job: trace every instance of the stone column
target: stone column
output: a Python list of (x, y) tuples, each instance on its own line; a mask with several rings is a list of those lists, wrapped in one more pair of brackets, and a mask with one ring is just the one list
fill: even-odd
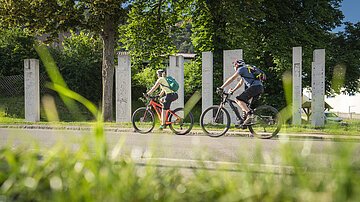
[(39, 71), (39, 60), (35, 59), (25, 59), (24, 62), (24, 75), (25, 107), (25, 120), (33, 122), (40, 121), (40, 92)]
[(116, 122), (131, 122), (131, 67), (130, 56), (125, 52), (119, 52), (118, 55), (118, 66), (116, 66), (116, 80), (115, 78), (116, 84)]
[(292, 98), (292, 124), (295, 125), (301, 125), (301, 121), (302, 97), (302, 47), (293, 47), (292, 54), (293, 69), (292, 72), (293, 91)]
[[(211, 52), (202, 52), (202, 111), (204, 111), (209, 107), (213, 105), (213, 53)], [(211, 121), (211, 116), (207, 117), (204, 117), (204, 121), (207, 122)]]
[[(223, 80), (224, 82), (231, 76), (235, 73), (235, 71), (232, 63), (236, 60), (242, 59), (243, 57), (243, 53), (242, 49), (238, 49), (234, 50), (224, 50), (223, 53)], [(229, 112), (232, 123), (236, 123), (236, 117), (235, 113), (233, 113), (232, 109), (227, 104), (226, 108)], [(241, 88), (234, 92), (234, 93), (231, 98), (233, 99), (242, 92), (244, 91), (244, 84)], [(235, 86), (239, 81), (239, 79), (234, 81), (230, 84), (224, 89), (227, 92), (229, 88), (234, 88)], [(240, 107), (236, 104), (235, 106), (237, 107), (240, 113), (242, 115), (242, 111)]]
[(312, 73), (312, 95), (311, 112), (312, 110), (311, 118), (311, 122), (312, 126), (316, 127), (320, 127), (324, 126), (324, 111), (325, 103), (324, 105), (325, 87), (325, 49), (317, 49), (313, 52)]
[(179, 88), (177, 92), (178, 94), (178, 99), (171, 104), (171, 109), (175, 109), (179, 107), (184, 107), (184, 57), (182, 56), (169, 56), (169, 66), (167, 69), (167, 76), (172, 76), (179, 84)]

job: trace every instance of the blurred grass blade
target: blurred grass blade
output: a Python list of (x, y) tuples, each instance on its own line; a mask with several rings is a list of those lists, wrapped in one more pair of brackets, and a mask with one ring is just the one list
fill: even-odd
[(49, 95), (45, 95), (42, 99), (42, 101), (44, 108), (45, 113), (48, 121), (53, 122), (58, 122), (59, 120), (58, 112), (57, 111), (55, 102), (53, 97)]
[(336, 93), (340, 93), (342, 88), (344, 84), (346, 71), (346, 66), (342, 64), (339, 64), (334, 67), (332, 82), (332, 87), (331, 87)]
[(282, 79), (283, 85), (285, 97), (287, 104), (287, 106), (283, 109), (280, 112), (280, 118), (283, 120), (279, 120), (283, 123), (284, 123), (292, 117), (292, 75), (290, 71), (285, 71), (282, 77)]
[(196, 91), (190, 98), (185, 105), (184, 109), (185, 113), (185, 116), (183, 117), (187, 117), (188, 113), (191, 111), (201, 98), (201, 91)]
[(57, 92), (62, 95), (77, 101), (84, 105), (93, 115), (96, 119), (98, 115), (98, 111), (96, 106), (91, 102), (79, 94), (67, 88), (57, 84), (53, 83), (54, 84), (47, 84), (47, 87)]
[[(61, 75), (53, 58), (45, 45), (37, 45), (39, 46), (35, 46), (35, 51), (36, 50), (50, 78), (52, 83), (56, 84), (65, 88), (67, 88), (67, 87), (66, 83)], [(66, 106), (72, 113), (73, 117), (77, 120), (82, 120), (83, 118), (75, 102), (69, 98), (60, 94), (60, 97)]]

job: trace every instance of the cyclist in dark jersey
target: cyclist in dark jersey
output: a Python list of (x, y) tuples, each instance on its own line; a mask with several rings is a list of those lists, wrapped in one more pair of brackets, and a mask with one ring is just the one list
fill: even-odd
[(234, 88), (229, 88), (229, 93), (231, 94), (239, 88), (245, 83), (246, 87), (244, 92), (237, 96), (235, 100), (236, 102), (244, 112), (244, 120), (243, 125), (251, 124), (253, 117), (253, 111), (249, 109), (248, 105), (250, 99), (259, 95), (264, 92), (262, 81), (256, 78), (252, 71), (254, 68), (253, 66), (245, 64), (244, 60), (238, 60), (233, 63), (235, 72), (232, 76), (228, 78), (225, 82), (219, 89), (221, 91), (233, 81), (239, 77), (240, 77), (240, 80)]

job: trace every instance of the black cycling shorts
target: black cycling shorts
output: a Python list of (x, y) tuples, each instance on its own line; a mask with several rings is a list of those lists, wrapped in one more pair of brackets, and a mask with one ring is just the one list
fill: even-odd
[(254, 85), (256, 86), (251, 86), (248, 88), (242, 93), (238, 96), (237, 95), (236, 99), (244, 102), (248, 104), (249, 104), (249, 100), (253, 97), (255, 97), (263, 93), (264, 91), (264, 89), (262, 85)]
[(163, 109), (167, 110), (170, 109), (170, 106), (172, 102), (178, 99), (178, 94), (176, 93), (168, 93), (170, 94), (166, 94), (165, 98), (164, 96)]

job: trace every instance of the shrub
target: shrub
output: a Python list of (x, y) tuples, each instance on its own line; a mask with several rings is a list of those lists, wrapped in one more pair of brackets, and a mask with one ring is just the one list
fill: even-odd
[(23, 74), (24, 64), (23, 60), (30, 58), (37, 58), (37, 54), (33, 47), (34, 42), (35, 38), (27, 33), (26, 31), (19, 29), (1, 29), (0, 32), (0, 76), (7, 76), (14, 75)]

